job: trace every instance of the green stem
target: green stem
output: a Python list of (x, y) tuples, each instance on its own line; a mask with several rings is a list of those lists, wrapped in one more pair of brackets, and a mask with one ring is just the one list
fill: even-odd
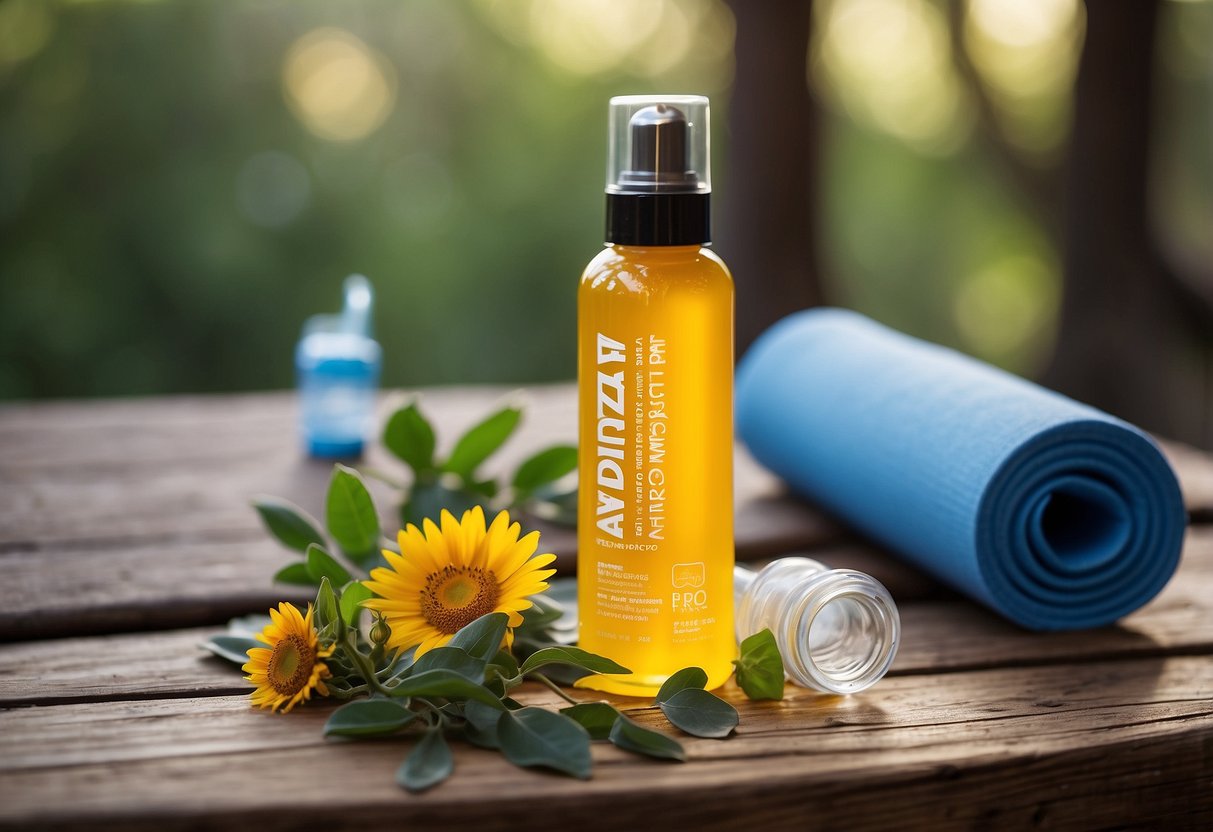
[(340, 700), (348, 700), (359, 694), (367, 692), (368, 689), (366, 685), (362, 685), (354, 686), (348, 689), (339, 689), (330, 685), (328, 688), (330, 697)]
[(569, 696), (555, 683), (543, 674), (535, 672), (528, 674), (527, 678), (534, 679), (547, 687), (567, 702), (573, 705), (581, 704), (578, 700), (574, 699)]
[(364, 687), (384, 695), (390, 695), (390, 690), (380, 683), (373, 665), (368, 658), (358, 650), (352, 631), (346, 631), (343, 643), (348, 657), (355, 665), (366, 682)]
[(423, 712), (422, 717), (432, 726), (436, 724), (440, 725), (445, 723), (448, 719), (439, 706), (427, 699), (421, 698), (415, 698), (412, 703), (423, 705), (428, 709), (428, 713)]

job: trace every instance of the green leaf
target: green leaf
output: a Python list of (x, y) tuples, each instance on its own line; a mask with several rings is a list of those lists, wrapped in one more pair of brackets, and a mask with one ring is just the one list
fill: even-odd
[(464, 490), (452, 489), (438, 482), (432, 483), (419, 483), (414, 485), (407, 500), (401, 507), (401, 520), (406, 524), (420, 525), (425, 518), (439, 523), (442, 509), (446, 509), (458, 518), (465, 511), (481, 503), (478, 498)]
[(329, 531), (343, 551), (356, 561), (360, 563), (376, 554), (380, 538), (380, 528), (377, 514), (369, 492), (357, 471), (339, 464), (334, 466), (326, 499), (326, 522)]
[(657, 703), (663, 713), (671, 723), (688, 734), (706, 738), (722, 738), (728, 736), (739, 723), (738, 713), (733, 706), (708, 691), (696, 688), (684, 688), (671, 696), (668, 700)]
[(517, 661), (510, 652), (503, 650), (499, 650), (490, 663), (489, 667), (497, 670), (503, 678), (511, 679), (516, 677), (520, 674), (520, 669)]
[(298, 585), (315, 586), (318, 582), (313, 579), (306, 563), (300, 562), (294, 562), (276, 572), (272, 580), (280, 583)]
[(327, 635), (330, 641), (337, 634), (331, 631), (336, 630), (339, 622), (339, 611), (332, 587), (327, 577), (321, 577), (315, 604), (315, 615), (314, 620), (316, 628), (323, 635)]
[(324, 727), (324, 735), (329, 736), (369, 736), (389, 734), (400, 730), (415, 720), (418, 715), (396, 701), (385, 699), (363, 699), (350, 702), (342, 706), (332, 713)]
[(482, 480), (475, 480), (464, 483), (464, 487), (467, 492), (474, 497), (481, 497), (490, 499), (496, 496), (499, 489), (499, 485), (495, 479), (490, 478)]
[(434, 670), (449, 670), (478, 685), (484, 682), (486, 662), (482, 659), (475, 658), (461, 648), (447, 646), (432, 649), (424, 654), (412, 665), (409, 676)]
[(498, 696), (503, 697), (513, 688), (521, 684), (522, 680), (519, 675), (518, 663), (508, 651), (503, 650), (498, 652), (494, 659), (486, 667), (484, 684)]
[(660, 688), (656, 697), (656, 702), (660, 703), (667, 700), (677, 692), (684, 689), (702, 689), (706, 686), (708, 677), (705, 671), (698, 667), (687, 667), (670, 676)]
[(628, 751), (657, 758), (679, 761), (685, 761), (686, 755), (683, 746), (676, 740), (660, 732), (645, 728), (621, 714), (611, 728), (608, 738), (615, 746)]
[(346, 569), (339, 563), (323, 548), (315, 543), (308, 547), (306, 555), (306, 565), (308, 573), (315, 583), (327, 577), (332, 585), (342, 586), (350, 582), (353, 578)]
[(590, 736), (586, 730), (574, 720), (555, 712), (535, 707), (526, 707), (516, 711), (506, 711), (498, 718), (497, 731), (502, 753), (514, 764), (523, 767), (546, 767), (583, 779), (588, 779), (591, 772)]
[(470, 429), (460, 438), (443, 466), (443, 470), (457, 474), (464, 480), (470, 480), (476, 468), (503, 444), (516, 428), (521, 418), (521, 409), (506, 407), (490, 416)]
[(341, 593), (340, 604), (341, 613), (348, 626), (357, 627), (362, 602), (371, 598), (373, 593), (364, 585), (357, 581), (352, 581), (344, 586)]
[(469, 700), (478, 701), (502, 711), (505, 707), (500, 699), (486, 688), (469, 680), (455, 671), (447, 669), (434, 669), (420, 673), (412, 674), (402, 679), (389, 693), (394, 697), (435, 697), (456, 700)]
[(324, 545), (325, 539), (317, 521), (300, 508), (288, 501), (272, 497), (262, 497), (255, 500), (252, 505), (259, 514), (268, 531), (287, 547), (303, 553), (311, 543)]
[(477, 746), (496, 750), (500, 748), (500, 743), (497, 731), (497, 725), (501, 712), (497, 709), (476, 701), (467, 701), (463, 707), (463, 712), (466, 723), (464, 727), (464, 735), (467, 740)]
[(592, 740), (602, 740), (608, 738), (616, 721), (621, 715), (617, 709), (608, 703), (604, 702), (587, 702), (561, 709), (561, 713), (578, 722), (589, 734)]
[(267, 648), (266, 644), (249, 637), (232, 635), (216, 635), (203, 642), (202, 646), (218, 657), (225, 659), (238, 665), (242, 665), (250, 659), (246, 651), (255, 648)]
[(527, 658), (520, 669), (523, 675), (548, 664), (567, 664), (597, 673), (610, 674), (625, 674), (631, 671), (611, 660), (576, 647), (566, 646), (554, 646), (539, 650)]
[(545, 667), (543, 673), (548, 679), (562, 685), (571, 687), (579, 680), (587, 676), (593, 675), (592, 671), (569, 665), (558, 664)]
[(751, 700), (781, 700), (784, 694), (785, 678), (784, 665), (775, 639), (770, 629), (766, 629), (752, 635), (741, 642), (739, 659), (732, 661), (736, 668), (737, 682)]
[(575, 446), (559, 445), (542, 450), (525, 460), (516, 471), (512, 484), (517, 494), (524, 495), (529, 494), (542, 485), (559, 479), (576, 470), (578, 462), (578, 451)]
[(434, 728), (427, 731), (411, 751), (397, 772), (397, 781), (399, 785), (411, 792), (420, 792), (440, 783), (449, 777), (454, 767), (453, 757), (440, 728)]
[(500, 612), (487, 614), (469, 623), (455, 633), (447, 646), (461, 648), (473, 657), (487, 661), (498, 652), (504, 640), (509, 618), (507, 613)]
[(422, 414), (414, 401), (391, 415), (384, 429), (383, 441), (388, 450), (405, 462), (417, 476), (435, 471), (433, 456), (435, 445), (435, 435), (432, 426)]

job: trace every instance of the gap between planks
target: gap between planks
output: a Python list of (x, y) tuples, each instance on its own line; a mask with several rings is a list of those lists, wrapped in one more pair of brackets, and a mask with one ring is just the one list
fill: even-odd
[[(1159, 818), (1170, 810), (1188, 819), (1206, 817), (1211, 805), (1213, 721), (1213, 664), (1205, 660), (1174, 658), (1091, 665), (993, 671), (932, 680), (926, 677), (893, 678), (869, 693), (844, 699), (799, 692), (783, 703), (736, 702), (743, 716), (736, 736), (723, 742), (683, 737), (691, 762), (677, 765), (642, 759), (596, 743), (594, 780), (583, 782), (515, 769), (495, 754), (456, 744), (456, 772), (451, 781), (423, 796), (406, 795), (394, 786), (391, 775), (412, 741), (330, 742), (319, 736), (328, 708), (304, 709), (287, 717), (251, 711), (242, 699), (213, 699), (29, 709), (2, 713), (0, 826), (108, 826), (217, 827), (263, 813), (274, 814), (277, 830), (332, 817), (352, 807), (351, 819), (430, 827), (484, 821), (491, 829), (530, 805), (603, 829), (642, 821), (640, 810), (662, 810), (661, 818), (700, 816), (711, 830), (752, 823), (765, 814), (788, 826), (795, 819), (832, 827), (877, 828), (900, 816), (900, 825), (970, 826), (995, 809), (1008, 824), (1040, 813), (1078, 825), (1100, 818)], [(642, 724), (670, 730), (652, 709), (634, 715)], [(1158, 804), (1161, 798), (1182, 801), (1179, 810)]]
[[(1213, 582), (1213, 532), (1206, 556), (1187, 558), (1176, 577), (1154, 601), (1116, 626), (1091, 631), (1047, 633), (1027, 632), (968, 601), (919, 601), (901, 604), (902, 642), (890, 676), (926, 675), (1012, 667), (1044, 666), (1131, 658), (1213, 654), (1213, 599), (1207, 589)], [(224, 629), (215, 627), (41, 641), (0, 645), (0, 706), (231, 694), (243, 689), (237, 670), (228, 663), (205, 653), (198, 644)]]

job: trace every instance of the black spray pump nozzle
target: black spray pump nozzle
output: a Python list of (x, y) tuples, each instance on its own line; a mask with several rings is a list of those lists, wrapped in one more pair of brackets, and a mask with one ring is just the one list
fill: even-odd
[(689, 165), (688, 121), (684, 113), (672, 105), (660, 103), (638, 110), (629, 121), (629, 128), (631, 148), (629, 169), (622, 171), (618, 183), (622, 190), (645, 192), (656, 190), (665, 191), (695, 191), (698, 185), (698, 175)]
[(639, 95), (613, 97), (610, 102), (608, 131), (609, 147), (606, 176), (606, 241), (612, 244), (642, 246), (698, 246), (710, 243), (710, 226), (709, 103), (706, 97), (693, 95)]

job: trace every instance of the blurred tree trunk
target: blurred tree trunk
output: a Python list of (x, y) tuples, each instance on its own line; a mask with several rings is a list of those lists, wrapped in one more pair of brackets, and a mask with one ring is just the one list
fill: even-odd
[[(1120, 416), (1158, 434), (1213, 448), (1213, 291), (1185, 284), (1166, 258), (1150, 225), (1148, 189), (1157, 21), (1162, 0), (1099, 0), (1087, 3), (1087, 32), (1075, 85), (1073, 129), (1061, 182), (1025, 163), (1000, 132), (980, 76), (963, 50), (963, 0), (948, 0), (957, 70), (979, 101), (979, 137), (1064, 252), (1064, 296), (1054, 361), (1043, 380), (1046, 385)], [(816, 241), (820, 158), (819, 113), (805, 78), (812, 0), (729, 0), (736, 20), (736, 71), (730, 107), (727, 199), (720, 206), (719, 249), (733, 269), (738, 284), (737, 343), (739, 354), (765, 328), (787, 313), (824, 302)]]
[(717, 247), (732, 269), (737, 283), (737, 350), (739, 354), (768, 326), (788, 313), (822, 303), (817, 256), (815, 210), (819, 196), (819, 115), (807, 83), (807, 60), (812, 0), (729, 0), (736, 21), (735, 78), (730, 102), (727, 200), (717, 206), (722, 216)]
[(1158, 0), (1097, 0), (1086, 3), (1087, 30), (1074, 93), (1074, 117), (1066, 170), (1063, 230), (1064, 297), (1054, 362), (1043, 380), (1047, 385), (1127, 419), (1161, 435), (1213, 447), (1209, 358), (1213, 327), (1205, 301), (1189, 294), (1164, 258), (1150, 227), (1148, 189)]

